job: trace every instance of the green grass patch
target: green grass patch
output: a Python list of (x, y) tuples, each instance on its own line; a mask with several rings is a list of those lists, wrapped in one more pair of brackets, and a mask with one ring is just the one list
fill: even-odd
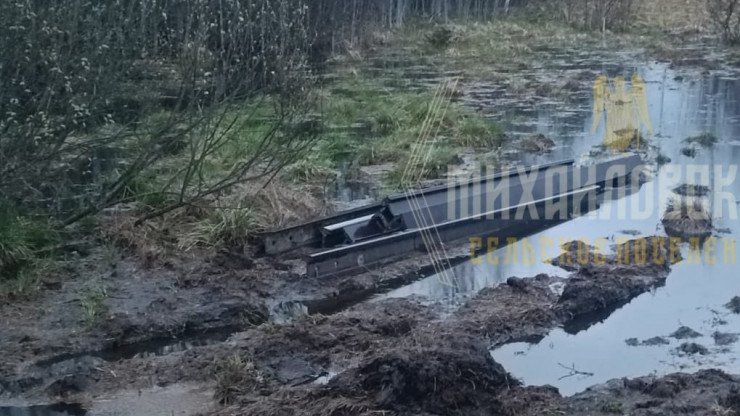
[(81, 302), (85, 324), (91, 325), (103, 319), (107, 313), (109, 309), (106, 301), (108, 297), (106, 289), (102, 286), (95, 286), (87, 289), (82, 293)]
[(404, 155), (395, 168), (390, 174), (388, 178), (389, 185), (398, 188), (416, 185), (420, 180), (439, 177), (442, 173), (446, 172), (449, 166), (457, 164), (459, 160), (457, 153), (454, 149), (446, 145), (437, 145), (433, 144), (420, 149), (417, 157), (413, 157), (408, 154)]
[(436, 98), (434, 91), (416, 92), (391, 88), (373, 80), (359, 76), (330, 85), (323, 93), (321, 102), (322, 116), (327, 127), (312, 156), (288, 168), (289, 176), (306, 182), (324, 178), (329, 170), (343, 164), (362, 166), (389, 163), (397, 164), (396, 172), (388, 177), (390, 184), (399, 185), (402, 181), (402, 174), (409, 162), (411, 152), (416, 143), (425, 138), (434, 145), (426, 164), (415, 163), (414, 169), (420, 179), (435, 177), (450, 164), (456, 162), (456, 150), (463, 148), (476, 148), (489, 149), (501, 146), (504, 135), (500, 126), (460, 104), (451, 102), (446, 97), (437, 111), (432, 108)]
[(705, 132), (698, 135), (686, 138), (683, 142), (690, 144), (697, 144), (702, 147), (709, 148), (713, 147), (720, 140), (713, 133)]
[(0, 282), (17, 278), (24, 272), (24, 268), (30, 267), (37, 258), (40, 251), (58, 242), (59, 236), (51, 220), (44, 217), (32, 217), (25, 212), (6, 202), (0, 202)]
[(497, 69), (515, 67), (529, 63), (538, 56), (537, 49), (572, 48), (581, 48), (586, 44), (597, 42), (601, 38), (594, 34), (576, 30), (565, 23), (554, 19), (538, 19), (527, 17), (514, 17), (509, 19), (485, 22), (454, 21), (445, 25), (433, 24), (426, 22), (406, 25), (402, 28), (393, 32), (389, 39), (390, 47), (398, 51), (421, 50), (438, 65), (459, 70), (469, 75), (482, 76), (493, 76)]
[(258, 231), (260, 227), (254, 210), (247, 201), (239, 201), (230, 206), (223, 205), (210, 208), (205, 217), (194, 224), (191, 231), (183, 236), (180, 245), (186, 249), (197, 245), (216, 246), (236, 245), (245, 244)]

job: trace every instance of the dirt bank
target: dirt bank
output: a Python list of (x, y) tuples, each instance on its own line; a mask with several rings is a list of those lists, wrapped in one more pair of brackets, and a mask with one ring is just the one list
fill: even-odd
[(355, 367), (333, 378), (324, 386), (282, 388), (261, 400), (251, 396), (239, 398), (239, 406), (224, 409), (216, 414), (233, 414), (268, 415), (282, 414), (305, 415), (352, 415), (375, 414), (386, 411), (396, 414), (465, 414), (476, 415), (491, 414), (489, 409), (501, 407), (498, 396), (504, 391), (518, 384), (501, 366), (494, 362), (484, 344), (478, 340), (464, 337), (448, 336), (440, 336), (429, 338), (417, 338), (414, 345), (403, 345), (373, 352)]
[(740, 377), (728, 375), (718, 370), (707, 370), (692, 374), (676, 373), (659, 378), (650, 376), (633, 379), (613, 380), (603, 385), (593, 387), (567, 400), (566, 414), (599, 416), (616, 414), (643, 415), (718, 415), (732, 415), (740, 413)]
[[(651, 237), (631, 240), (618, 246), (613, 254), (600, 253), (594, 248), (575, 241), (563, 246), (563, 255), (551, 262), (573, 272), (571, 276), (565, 279), (544, 275), (539, 275), (531, 279), (509, 278), (506, 285), (485, 289), (456, 313), (456, 317), (474, 331), (489, 338), (492, 345), (500, 345), (508, 342), (542, 336), (555, 326), (564, 325), (568, 327), (588, 326), (590, 321), (628, 302), (635, 297), (663, 284), (670, 271), (671, 256), (667, 237)], [(644, 258), (636, 258), (634, 253), (642, 253), (635, 248), (645, 243), (647, 248)]]
[[(607, 255), (599, 267), (579, 267), (569, 279), (541, 275), (526, 279), (511, 278), (505, 285), (485, 290), (449, 318), (441, 319), (433, 308), (405, 298), (365, 304), (332, 316), (316, 316), (286, 325), (261, 326), (238, 335), (231, 340), (235, 350), (254, 365), (260, 380), (252, 382), (257, 386), (226, 400), (236, 403), (218, 414), (363, 414), (388, 410), (399, 414), (540, 414), (535, 412), (558, 407), (562, 400), (553, 389), (523, 389), (492, 360), (488, 351), (490, 347), (518, 339), (542, 336), (553, 328), (622, 303), (663, 283), (670, 269), (670, 262), (652, 266), (668, 258), (667, 248), (650, 256), (650, 264), (623, 263), (615, 255)], [(323, 376), (339, 373), (325, 386), (307, 385)], [(622, 249), (634, 248), (636, 239), (622, 245)], [(471, 400), (469, 388), (477, 385), (475, 398)]]
[[(438, 415), (467, 414), (517, 415), (566, 414), (594, 414), (597, 410), (648, 406), (668, 412), (672, 398), (659, 403), (644, 397), (654, 394), (628, 387), (598, 396), (592, 391), (565, 399), (552, 387), (524, 387), (492, 359), (488, 349), (511, 341), (543, 336), (557, 326), (587, 325), (592, 315), (602, 313), (664, 283), (670, 269), (671, 254), (665, 237), (629, 240), (607, 256), (574, 243), (563, 246), (564, 255), (555, 262), (573, 273), (567, 278), (540, 275), (529, 278), (511, 278), (501, 286), (485, 289), (452, 315), (443, 315), (444, 309), (408, 298), (363, 303), (333, 315), (311, 315), (284, 324), (264, 323), (268, 314), (264, 298), (245, 295), (275, 288), (261, 271), (281, 274), (281, 287), (300, 287), (304, 282), (290, 270), (289, 261), (277, 271), (274, 264), (233, 262), (234, 256), (219, 253), (203, 266), (186, 270), (184, 263), (166, 272), (139, 271), (139, 277), (109, 285), (112, 302), (109, 317), (97, 328), (87, 327), (80, 312), (62, 312), (76, 293), (72, 282), (46, 301), (58, 315), (38, 314), (48, 321), (66, 319), (81, 331), (67, 337), (62, 347), (48, 339), (31, 337), (32, 322), (12, 328), (3, 345), (28, 360), (3, 362), (3, 393), (48, 400), (58, 398), (99, 407), (95, 398), (109, 396), (111, 392), (165, 388), (180, 384), (215, 387), (214, 400), (224, 404), (212, 414), (306, 414), (376, 414), (380, 412)], [(119, 347), (171, 331), (181, 335), (194, 328), (200, 332), (221, 328), (224, 323), (236, 326), (227, 330), (243, 330), (224, 341), (200, 344), (162, 354), (137, 352), (120, 358), (102, 352), (123, 350)], [(683, 388), (691, 392), (707, 380), (699, 374), (695, 378), (683, 379)], [(134, 285), (145, 285), (151, 292), (135, 299), (128, 290)], [(634, 257), (642, 241), (659, 249), (646, 251), (645, 258)], [(728, 387), (736, 381), (728, 376), (722, 376)], [(342, 291), (330, 283), (323, 291)], [(115, 268), (132, 267), (136, 266), (120, 261)], [(668, 376), (664, 382), (673, 385), (675, 376)], [(588, 261), (579, 262), (585, 248)], [(178, 301), (166, 300), (172, 292)], [(214, 290), (214, 280), (224, 286)]]

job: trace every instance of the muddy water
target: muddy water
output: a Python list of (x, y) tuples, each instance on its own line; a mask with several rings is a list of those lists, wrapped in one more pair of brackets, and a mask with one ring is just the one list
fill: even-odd
[[(639, 193), (603, 207), (598, 212), (544, 232), (542, 236), (557, 238), (582, 238), (592, 241), (600, 237), (614, 238), (629, 229), (647, 235), (661, 233), (660, 216), (671, 189), (682, 183), (705, 183), (716, 191), (709, 199), (715, 213), (715, 226), (724, 232), (715, 234), (719, 240), (715, 249), (705, 245), (699, 258), (690, 255), (689, 247), (683, 246), (685, 261), (675, 266), (665, 286), (638, 298), (592, 326), (558, 329), (536, 344), (522, 343), (507, 345), (493, 352), (493, 356), (515, 375), (532, 385), (552, 384), (566, 394), (573, 394), (597, 383), (620, 377), (634, 377), (654, 372), (661, 374), (679, 371), (691, 372), (704, 368), (721, 368), (732, 373), (740, 372), (740, 344), (733, 342), (723, 346), (722, 335), (740, 332), (740, 316), (732, 314), (722, 306), (740, 292), (740, 281), (737, 277), (738, 267), (732, 259), (734, 237), (740, 235), (735, 199), (740, 200), (740, 184), (732, 174), (733, 165), (740, 161), (740, 144), (736, 141), (740, 129), (738, 99), (740, 84), (734, 79), (718, 77), (677, 78), (676, 73), (654, 65), (638, 71), (648, 82), (649, 101), (651, 121), (658, 136), (653, 141), (672, 162), (659, 170), (654, 181), (644, 186)], [(712, 149), (699, 149), (695, 159), (682, 155), (683, 138), (703, 131), (713, 131), (722, 141)], [(572, 140), (568, 147), (577, 155), (589, 149), (599, 137), (587, 133)], [(681, 326), (689, 326), (703, 335), (694, 339), (677, 339), (669, 336)], [(685, 341), (704, 345), (709, 350), (691, 355), (678, 349)], [(705, 178), (688, 179), (692, 169), (708, 168)], [(731, 201), (720, 201), (717, 194), (720, 190), (729, 193)], [(585, 117), (583, 125), (585, 131), (591, 123), (591, 117)], [(645, 213), (640, 216), (633, 211), (641, 206)], [(723, 243), (730, 245), (731, 251), (725, 255)], [(711, 264), (713, 255), (717, 264)]]
[(79, 405), (58, 404), (56, 405), (45, 405), (21, 407), (4, 407), (0, 406), (0, 416), (82, 416), (87, 414), (86, 410)]
[[(510, 247), (492, 252), (498, 263), (493, 264), (485, 259), (464, 263), (442, 275), (433, 275), (379, 297), (420, 297), (449, 304), (454, 308), (483, 288), (499, 284), (512, 276), (525, 277), (543, 273), (565, 276), (565, 272), (543, 261), (559, 254), (559, 244), (572, 239), (583, 239), (592, 244), (598, 242), (607, 247), (623, 238), (664, 233), (660, 220), (666, 203), (673, 195), (672, 189), (683, 183), (705, 184), (714, 189), (707, 201), (714, 211), (717, 242), (716, 248), (704, 246), (701, 255), (675, 265), (666, 285), (619, 308), (557, 330), (536, 344), (523, 343), (511, 344), (492, 352), (493, 356), (516, 376), (531, 385), (552, 384), (566, 394), (573, 394), (590, 386), (613, 378), (682, 371), (692, 372), (704, 368), (722, 368), (733, 373), (740, 373), (740, 343), (723, 341), (722, 334), (740, 334), (740, 316), (731, 314), (723, 305), (740, 292), (739, 267), (734, 263), (730, 253), (724, 254), (723, 244), (731, 245), (740, 232), (735, 199), (740, 202), (740, 182), (732, 172), (740, 158), (740, 81), (727, 75), (678, 74), (662, 64), (636, 63), (626, 67), (610, 64), (590, 68), (583, 66), (577, 69), (614, 76), (638, 73), (647, 81), (650, 120), (656, 135), (648, 139), (659, 151), (673, 161), (653, 172), (654, 179), (631, 195), (619, 195), (603, 203), (597, 211), (529, 236), (527, 242), (533, 246), (534, 260), (524, 258), (522, 242), (517, 243), (514, 257)], [(495, 103), (501, 96), (494, 86), (479, 85), (467, 99), (473, 105), (496, 116), (519, 114), (510, 127), (519, 134), (543, 133), (558, 143), (552, 152), (538, 155), (524, 154), (515, 155), (525, 164), (544, 163), (573, 157), (585, 161), (595, 157), (604, 131), (603, 120), (595, 134), (590, 132), (593, 119), (589, 85), (568, 108), (546, 103), (526, 109), (501, 110)], [(682, 154), (685, 138), (705, 131), (713, 132), (721, 142), (710, 149), (698, 149), (694, 158)], [(702, 334), (699, 338), (678, 340), (669, 336), (681, 326), (688, 326)], [(678, 349), (685, 342), (694, 342), (708, 348), (701, 353), (688, 354)], [(685, 258), (690, 256), (688, 245), (681, 248)], [(663, 339), (643, 344), (655, 336)], [(719, 192), (725, 192), (726, 201), (719, 197)], [(715, 255), (717, 264), (709, 264)]]

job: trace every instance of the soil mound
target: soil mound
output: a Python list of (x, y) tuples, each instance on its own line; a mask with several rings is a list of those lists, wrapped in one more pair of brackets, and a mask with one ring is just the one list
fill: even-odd
[(662, 222), (666, 232), (669, 236), (687, 239), (694, 238), (707, 238), (711, 236), (713, 229), (711, 214), (707, 205), (701, 199), (695, 198), (684, 197), (672, 202), (667, 207), (663, 217)]
[(254, 395), (242, 397), (239, 405), (221, 410), (219, 414), (270, 415), (328, 415), (339, 416), (379, 414), (412, 415), (483, 415), (502, 414), (504, 408), (499, 397), (511, 388), (517, 387), (521, 384), (509, 375), (490, 355), (484, 343), (475, 338), (463, 336), (435, 336), (429, 334), (415, 339), (413, 345), (405, 345), (380, 353), (360, 362), (358, 366), (337, 375), (325, 386), (284, 387), (266, 397)]
[(696, 331), (689, 327), (685, 326), (681, 326), (680, 328), (673, 332), (670, 336), (677, 339), (681, 340), (702, 337), (702, 334)]
[(530, 279), (510, 278), (505, 285), (484, 289), (457, 311), (455, 315), (459, 320), (455, 323), (455, 330), (463, 330), (487, 337), (493, 345), (498, 345), (515, 340), (537, 336), (542, 336), (559, 323), (552, 307), (557, 301), (559, 295), (557, 288), (563, 285), (563, 279), (542, 274)]
[(473, 339), (467, 339), (468, 343), (456, 342), (449, 345), (437, 345), (393, 351), (368, 360), (355, 369), (349, 370), (332, 380), (330, 387), (343, 396), (364, 395), (373, 406), (379, 409), (416, 414), (420, 411), (435, 414), (456, 414), (463, 408), (478, 409), (495, 404), (497, 395), (506, 389), (519, 384), (492, 358), (483, 344)]
[[(631, 300), (632, 298), (664, 283), (670, 270), (669, 241), (662, 237), (650, 237), (631, 240), (618, 246), (615, 254), (606, 255), (595, 253), (593, 248), (589, 247), (588, 262), (581, 264), (576, 261), (568, 261), (575, 273), (567, 282), (558, 302), (558, 311), (573, 317), (599, 311), (616, 304)], [(564, 247), (572, 259), (585, 255), (571, 252), (580, 248), (578, 244), (569, 244)]]
[(740, 296), (736, 296), (731, 299), (731, 301), (726, 304), (725, 307), (731, 311), (731, 312), (736, 314), (740, 314)]
[(553, 141), (542, 134), (538, 134), (522, 139), (520, 147), (527, 152), (536, 153), (548, 152), (556, 145)]
[(703, 370), (693, 374), (675, 373), (659, 378), (652, 376), (629, 379), (613, 380), (603, 385), (593, 387), (568, 399), (569, 405), (566, 414), (577, 416), (607, 415), (617, 413), (609, 410), (620, 408), (619, 414), (642, 415), (690, 415), (695, 416), (718, 415), (732, 415), (738, 408), (738, 389), (740, 385), (740, 379), (718, 370)]

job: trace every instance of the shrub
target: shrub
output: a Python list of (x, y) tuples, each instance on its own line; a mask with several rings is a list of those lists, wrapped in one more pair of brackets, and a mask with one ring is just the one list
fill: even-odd
[[(63, 218), (69, 224), (126, 198), (127, 185), (146, 170), (173, 155), (187, 153), (177, 169), (167, 172), (180, 189), (158, 189), (177, 200), (152, 214), (157, 215), (249, 179), (248, 174), (271, 177), (285, 165), (299, 158), (316, 135), (283, 128), (297, 122), (310, 95), (312, 76), (306, 69), (306, 53), (310, 40), (306, 28), (307, 15), (302, 0), (149, 1), (139, 0), (116, 2), (74, 0), (70, 2), (0, 2), (0, 138), (0, 193), (23, 207)], [(217, 151), (244, 139), (244, 126), (258, 118), (265, 127), (259, 137), (250, 136), (250, 149), (208, 181), (201, 181), (203, 172)], [(233, 109), (244, 102), (270, 104), (270, 118), (248, 108)]]
[(568, 23), (578, 28), (589, 30), (623, 30), (627, 28), (635, 14), (637, 3), (633, 0), (560, 0), (560, 9), (563, 16)]
[(707, 6), (708, 12), (712, 23), (726, 41), (733, 44), (740, 42), (740, 0), (707, 0)]

